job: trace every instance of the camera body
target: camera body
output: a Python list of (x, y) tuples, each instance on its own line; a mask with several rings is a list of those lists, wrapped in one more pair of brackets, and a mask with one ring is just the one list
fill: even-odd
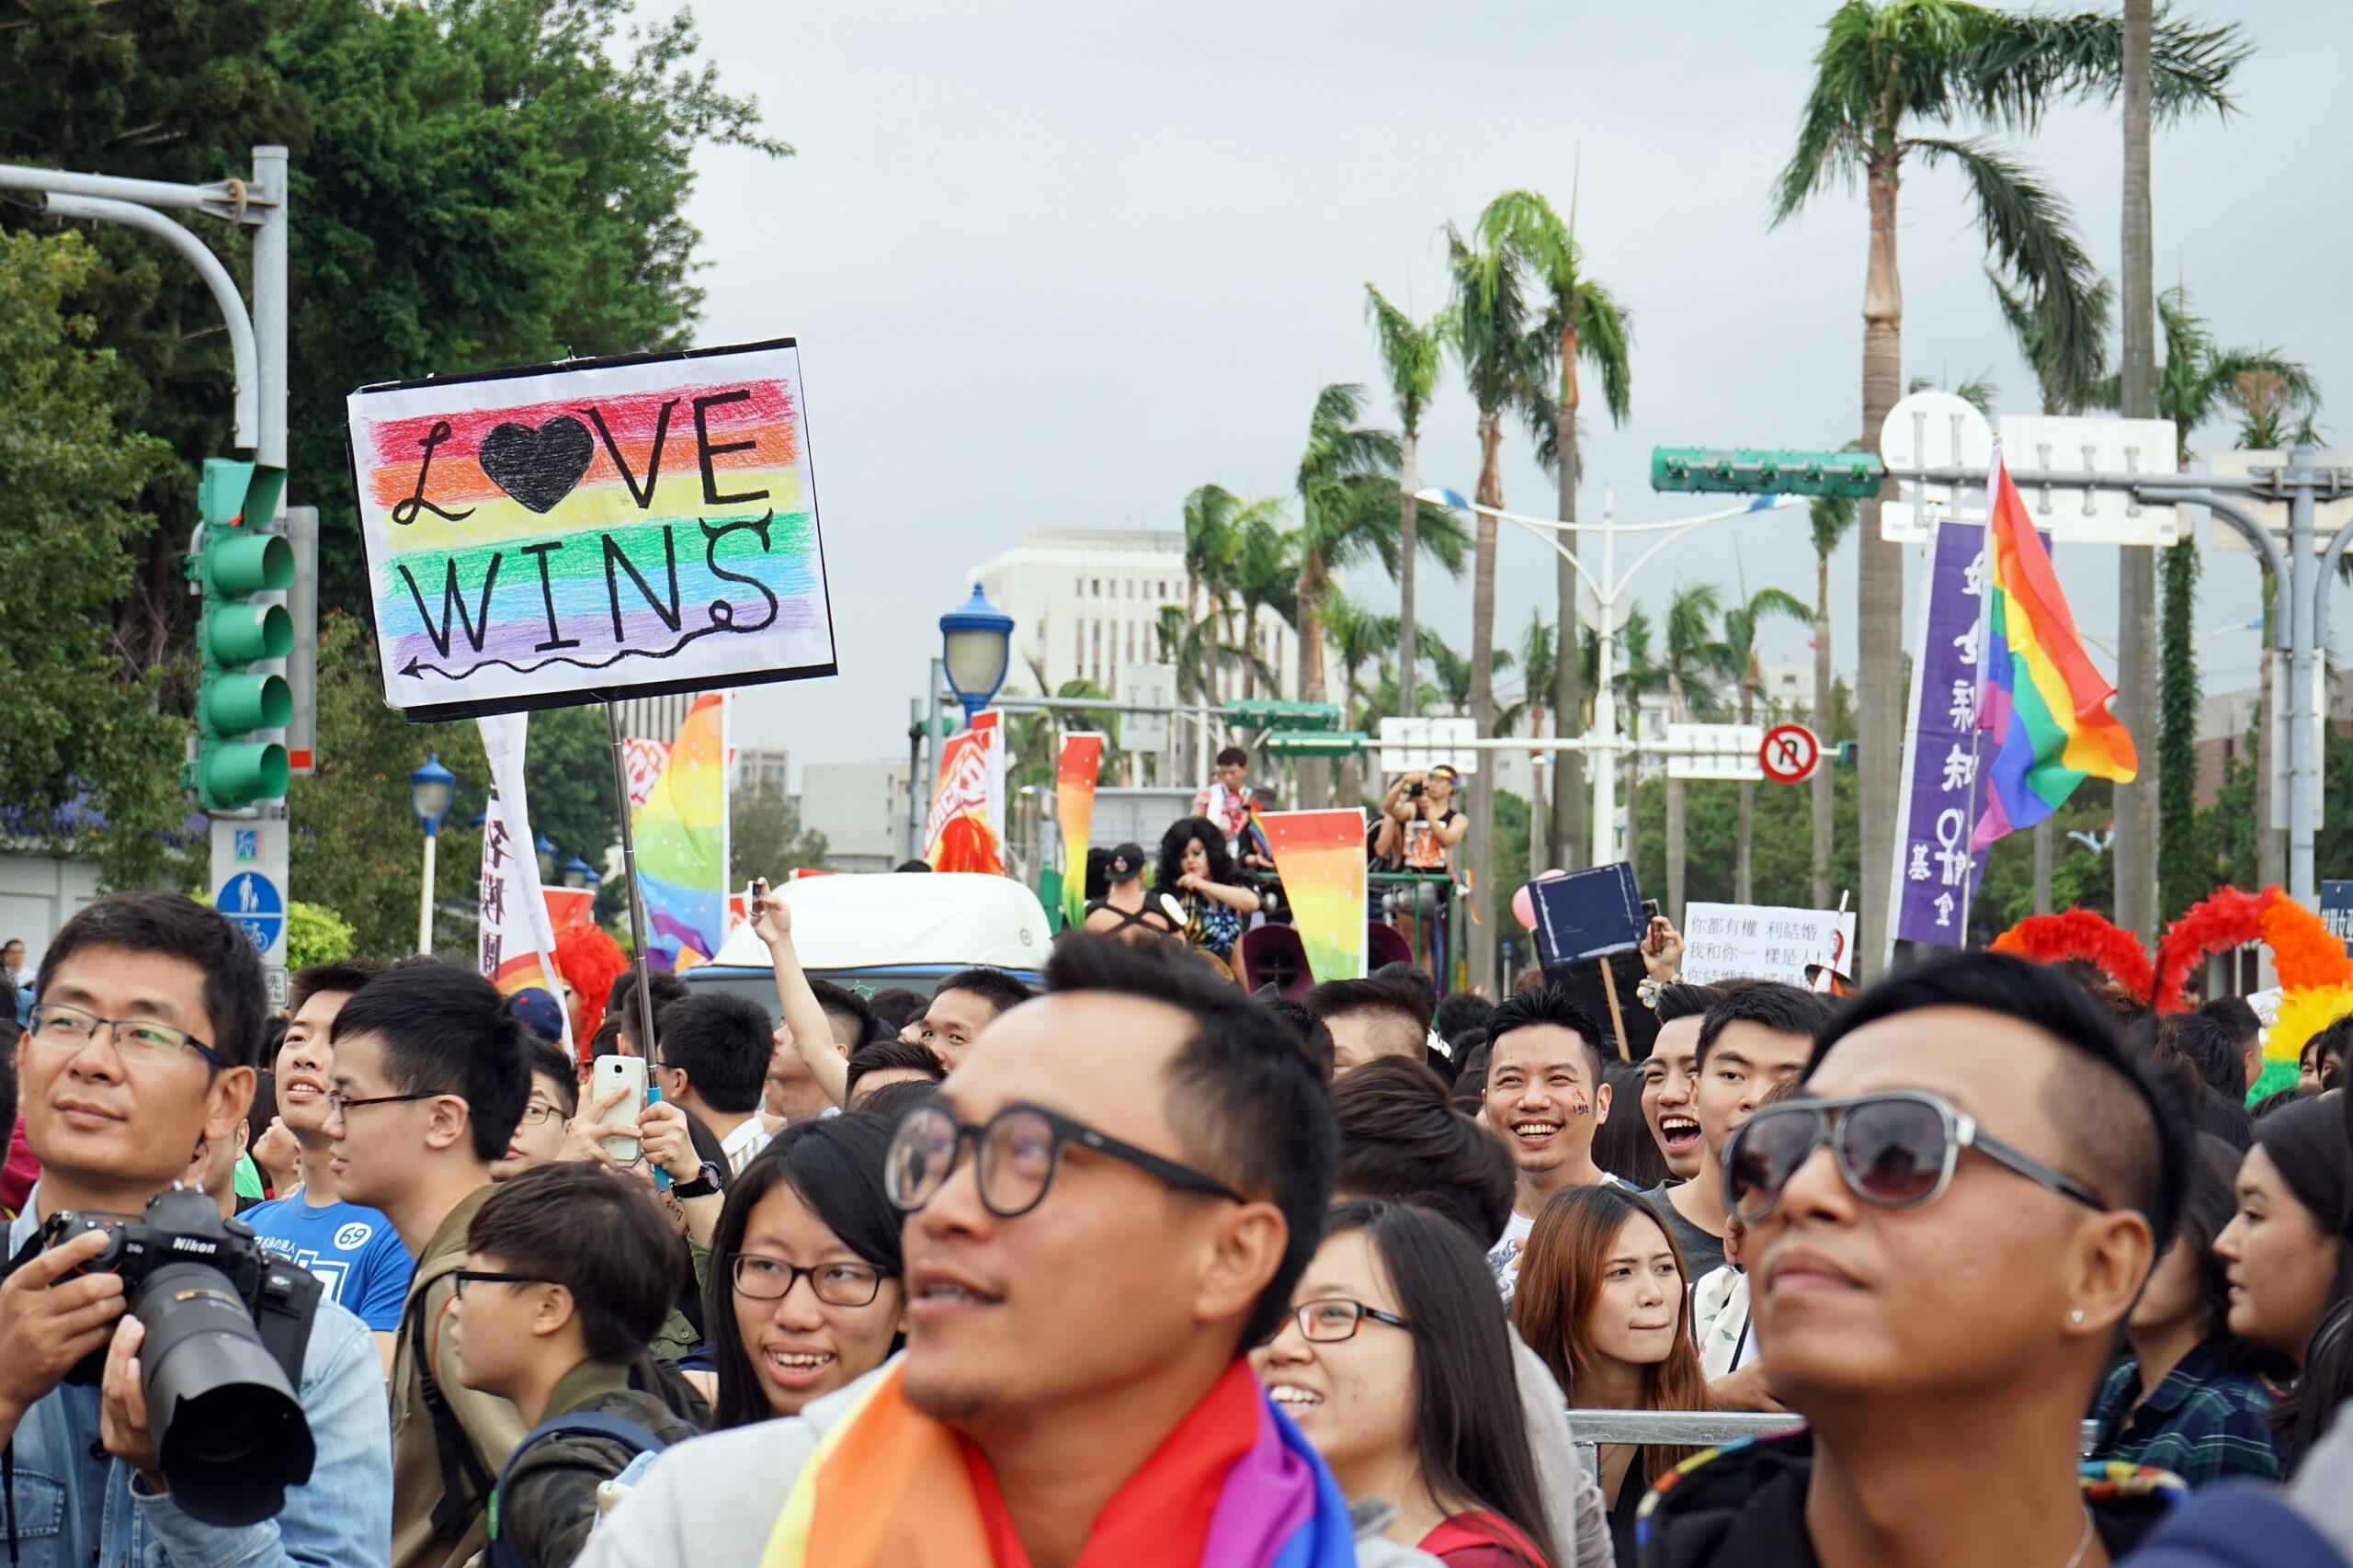
[[(103, 1249), (75, 1272), (115, 1274), (123, 1280), (126, 1307), (147, 1329), (140, 1358), (145, 1398), (160, 1468), (184, 1512), (205, 1523), (239, 1527), (273, 1517), (283, 1506), (284, 1487), (308, 1481), (316, 1455), (313, 1437), (295, 1392), (324, 1285), (307, 1270), (264, 1249), (248, 1225), (223, 1218), (209, 1194), (177, 1186), (151, 1199), (142, 1216), (67, 1210), (51, 1216), (40, 1235), (43, 1250), (93, 1231), (108, 1237)], [(95, 1385), (104, 1373), (103, 1347), (72, 1369), (66, 1381)]]
[(1424, 796), (1426, 792), (1426, 783), (1417, 780), (1407, 784), (1404, 792), (1405, 796), (1410, 799), (1415, 799)]

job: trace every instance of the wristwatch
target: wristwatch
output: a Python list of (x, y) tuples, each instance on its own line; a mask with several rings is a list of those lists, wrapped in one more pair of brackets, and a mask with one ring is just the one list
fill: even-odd
[(723, 1187), (723, 1170), (715, 1163), (706, 1162), (701, 1165), (698, 1176), (690, 1181), (675, 1184), (671, 1189), (674, 1196), (681, 1199), (697, 1199), (721, 1194)]

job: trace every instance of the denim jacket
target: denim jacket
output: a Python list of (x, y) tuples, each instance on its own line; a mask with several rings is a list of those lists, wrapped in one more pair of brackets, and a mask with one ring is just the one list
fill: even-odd
[[(101, 1394), (97, 1387), (62, 1384), (30, 1406), (9, 1441), (13, 1484), (0, 1514), (0, 1568), (381, 1568), (389, 1562), (391, 1506), (390, 1433), (381, 1360), (369, 1331), (347, 1309), (322, 1301), (307, 1346), (298, 1395), (313, 1436), (317, 1459), (309, 1483), (289, 1490), (277, 1519), (244, 1528), (210, 1527), (188, 1517), (165, 1494), (148, 1495), (131, 1468), (99, 1449)], [(7, 1256), (14, 1256), (38, 1228), (36, 1195), (9, 1226)]]

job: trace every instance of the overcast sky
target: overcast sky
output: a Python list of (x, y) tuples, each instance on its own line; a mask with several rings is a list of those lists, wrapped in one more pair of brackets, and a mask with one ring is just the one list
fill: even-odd
[[(1648, 453), (1662, 443), (1833, 448), (1857, 433), (1866, 216), (1861, 197), (1832, 192), (1779, 232), (1766, 229), (1768, 188), (1786, 158), (1829, 0), (1687, 0), (1675, 6), (1229, 3), (1170, 9), (1017, 0), (813, 6), (801, 0), (703, 0), (694, 6), (709, 52), (798, 156), (707, 153), (690, 215), (705, 233), (706, 344), (798, 336), (842, 671), (836, 679), (760, 688), (739, 708), (740, 744), (787, 745), (795, 763), (904, 756), (905, 714), (937, 644), (936, 616), (969, 592), (968, 569), (1033, 527), (1177, 527), (1183, 494), (1211, 480), (1250, 496), (1288, 491), (1315, 390), (1328, 381), (1381, 381), (1361, 294), (1369, 279), (1423, 316), (1444, 302), (1442, 222), (1468, 225), (1495, 193), (1529, 186), (1575, 213), (1588, 267), (1633, 312), (1633, 417), (1612, 429), (1589, 400), (1585, 515), (1613, 487), (1622, 520), (1676, 517), (1706, 506), (1647, 491)], [(2186, 7), (2213, 20), (2235, 15), (2260, 48), (2238, 79), (2239, 115), (2159, 131), (2154, 182), (2158, 284), (2184, 281), (2225, 343), (2276, 346), (2308, 362), (2326, 393), (2353, 400), (2353, 312), (2342, 282), (2353, 217), (2330, 183), (2346, 147), (2338, 65), (2353, 48), (2353, 7), (2278, 0)], [(2005, 409), (2032, 412), (2033, 382), (2000, 325), (1959, 177), (1913, 169), (1901, 199), (1905, 373), (1952, 381), (1990, 370)], [(1635, 581), (1636, 598), (1656, 607), (1678, 580), (1813, 592), (1802, 511), (1700, 531)], [(2063, 111), (2018, 149), (2073, 203), (2090, 254), (2111, 273), (2118, 258), (2120, 131), (2112, 108)], [(1426, 426), (1424, 475), (1467, 492), (1476, 471), (1472, 407), (1450, 367)], [(1497, 640), (1514, 640), (1553, 581), (1540, 543), (1505, 530)], [(2086, 631), (2114, 634), (2115, 554), (2063, 545), (2058, 565)], [(2205, 631), (2249, 619), (2257, 604), (2249, 556), (2211, 560), (2197, 623)], [(2253, 684), (2257, 639), (2242, 631), (2203, 644), (2209, 692)], [(1506, 443), (1506, 505), (1549, 516), (1552, 488), (1517, 431)], [(1426, 572), (1425, 621), (1468, 648), (1470, 588)], [(1853, 546), (1834, 568), (1839, 665), (1852, 668)], [(1775, 630), (1767, 657), (1807, 658), (1803, 630)], [(1393, 591), (1368, 577), (1353, 587), (1393, 607)], [(2353, 414), (2324, 415), (2340, 440)]]

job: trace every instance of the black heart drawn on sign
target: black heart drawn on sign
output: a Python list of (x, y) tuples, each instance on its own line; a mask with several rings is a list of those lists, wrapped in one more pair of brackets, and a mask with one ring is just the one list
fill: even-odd
[(513, 421), (496, 426), (482, 442), (478, 458), (483, 472), (503, 491), (536, 513), (547, 514), (577, 486), (594, 459), (594, 442), (586, 425), (572, 415), (559, 415), (534, 428)]

